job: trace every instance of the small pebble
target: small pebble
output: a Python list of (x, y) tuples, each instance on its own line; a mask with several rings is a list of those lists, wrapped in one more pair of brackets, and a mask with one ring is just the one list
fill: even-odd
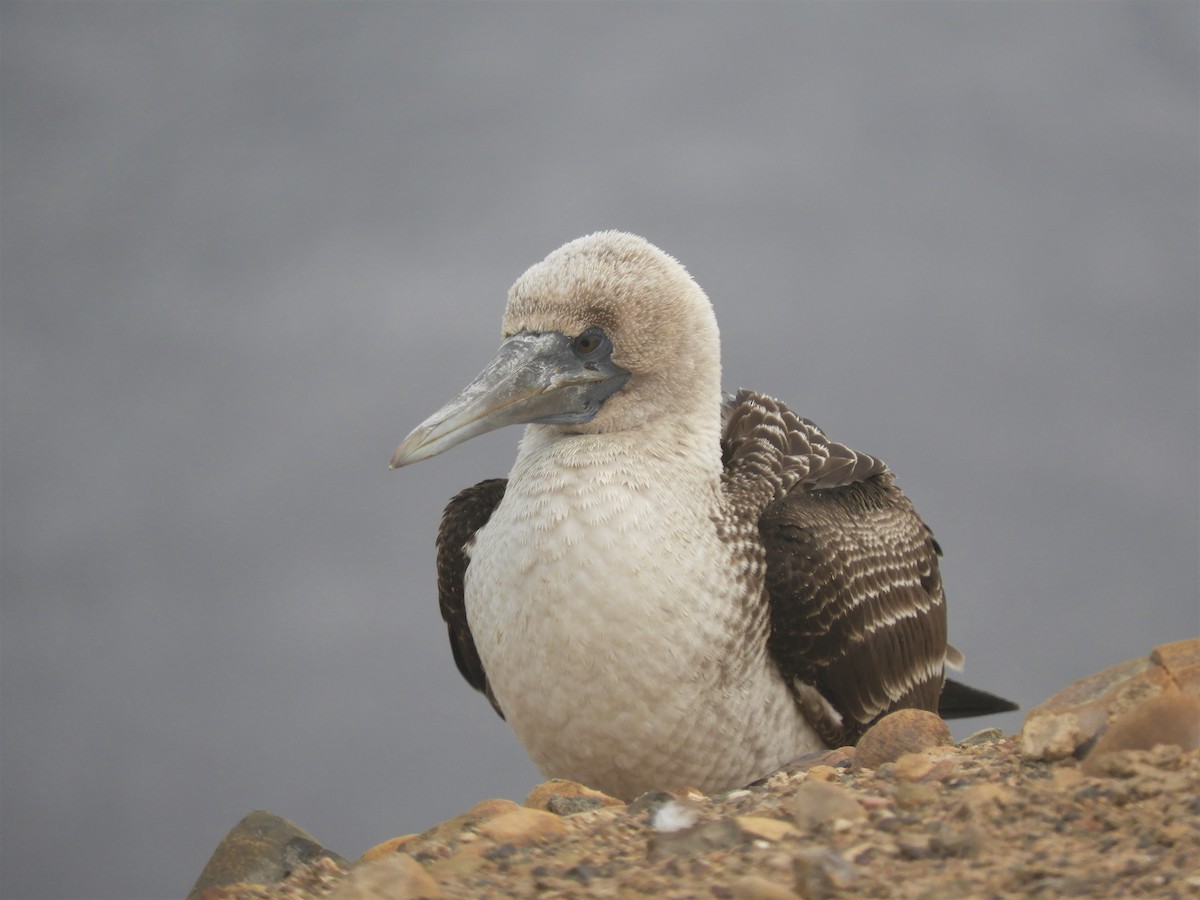
[(477, 831), (480, 835), (497, 843), (509, 843), (519, 846), (561, 839), (567, 834), (567, 827), (562, 818), (549, 812), (520, 807), (483, 823)]
[(649, 813), (652, 817), (662, 805), (676, 801), (673, 795), (665, 791), (651, 791), (642, 794), (629, 803), (627, 809), (630, 814)]
[(820, 898), (829, 897), (852, 886), (856, 878), (855, 867), (836, 852), (828, 848), (806, 848), (798, 852), (794, 859), (794, 873), (797, 886), (804, 897)]
[(800, 896), (790, 889), (768, 879), (757, 875), (744, 875), (730, 886), (730, 895), (733, 900), (800, 900)]
[(1005, 737), (1005, 733), (1002, 729), (995, 727), (989, 727), (976, 732), (959, 742), (958, 746), (964, 747), (975, 746), (1002, 741)]
[(808, 779), (824, 781), (831, 781), (839, 777), (841, 773), (839, 769), (828, 765), (816, 765), (807, 770), (806, 774)]
[(356, 865), (347, 879), (337, 886), (329, 900), (381, 900), (385, 898), (400, 900), (407, 898), (440, 898), (442, 893), (436, 882), (416, 860), (404, 853), (398, 853), (391, 856)]
[(953, 744), (948, 725), (934, 713), (916, 709), (902, 709), (885, 716), (865, 733), (857, 745), (852, 766), (852, 771), (859, 771), (864, 768), (876, 769), (884, 763), (894, 761), (904, 754), (919, 752), (933, 747)]
[(651, 859), (658, 859), (671, 855), (697, 855), (738, 846), (746, 841), (746, 836), (732, 818), (723, 817), (718, 819), (700, 823), (690, 828), (669, 832), (658, 832), (650, 837), (648, 851)]
[(986, 782), (972, 785), (963, 790), (960, 795), (962, 804), (960, 808), (968, 818), (988, 814), (994, 814), (1013, 804), (1016, 799), (1015, 793), (1009, 788), (1000, 784)]
[(753, 837), (773, 842), (781, 840), (786, 837), (799, 834), (797, 829), (789, 823), (781, 820), (760, 816), (739, 816), (734, 819), (745, 833)]
[(938, 801), (939, 791), (930, 784), (909, 782), (902, 782), (896, 788), (893, 798), (896, 806), (902, 809), (913, 809), (933, 804)]
[(853, 793), (845, 788), (826, 782), (808, 780), (799, 786), (791, 803), (792, 818), (798, 827), (806, 831), (812, 831), (825, 826), (830, 826), (837, 820), (856, 821), (866, 819), (866, 812)]
[[(577, 812), (604, 806), (619, 806), (624, 805), (622, 801), (576, 782), (560, 779), (553, 779), (536, 786), (525, 799), (523, 806), (541, 810), (558, 812), (550, 808), (550, 804), (557, 800), (559, 806)], [(588, 803), (575, 803), (563, 802), (568, 800), (592, 801)]]

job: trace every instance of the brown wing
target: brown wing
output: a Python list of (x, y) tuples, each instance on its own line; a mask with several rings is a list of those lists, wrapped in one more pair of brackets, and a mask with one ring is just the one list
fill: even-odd
[(724, 444), (727, 488), (764, 480), (772, 485), (771, 497), (760, 496), (756, 527), (764, 550), (765, 588), (770, 609), (769, 652), (823, 738), (832, 745), (853, 742), (879, 716), (903, 706), (937, 711), (946, 651), (945, 606), (937, 560), (941, 549), (906, 497), (893, 485), (892, 475), (882, 462), (831, 441), (812, 423), (798, 417), (776, 400), (744, 391), (729, 404)]
[(507, 479), (490, 479), (463, 490), (453, 498), (445, 508), (436, 539), (437, 553), (437, 580), (441, 615), (447, 626), (452, 652), (459, 671), (471, 686), (485, 694), (500, 716), (505, 717), (492, 692), (470, 630), (466, 612), (464, 582), (469, 559), (466, 550), (478, 530), (485, 525), (503, 497), (506, 489)]
[(770, 597), (772, 629), (767, 648), (793, 686), (811, 685), (841, 716), (842, 734), (830, 734), (840, 743), (853, 743), (874, 720), (897, 708), (914, 707), (937, 712), (946, 652), (946, 613), (937, 561), (939, 546), (888, 475), (875, 475), (866, 481), (830, 489), (796, 489), (770, 506), (759, 521), (767, 559), (766, 587)]

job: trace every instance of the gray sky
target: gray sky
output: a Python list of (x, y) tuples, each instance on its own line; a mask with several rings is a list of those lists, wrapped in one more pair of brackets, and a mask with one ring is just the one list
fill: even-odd
[(508, 471), (519, 432), (494, 433), (414, 469), (390, 474), (386, 463), (402, 435), (471, 379), (496, 347), (505, 291), (522, 270), (568, 239), (611, 226), (640, 233), (683, 261), (713, 299), (723, 331), (725, 384), (774, 393), (843, 442), (886, 459), (944, 546), (952, 639), (969, 657), (965, 680), (1033, 705), (1072, 679), (1200, 631), (1197, 561), (1200, 454), (1200, 7), (1195, 2), (1140, 4), (174, 4), (5, 2), (0, 6), (2, 341), (0, 801), (4, 898), (182, 896), (225, 830), (260, 806), (292, 818), (343, 855), (430, 825), (492, 795), (519, 799), (540, 779), (503, 723), (457, 676), (437, 611), (431, 545), (442, 504), (463, 485)]

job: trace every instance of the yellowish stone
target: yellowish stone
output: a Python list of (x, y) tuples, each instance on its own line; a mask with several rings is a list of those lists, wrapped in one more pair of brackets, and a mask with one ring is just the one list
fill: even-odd
[(596, 799), (602, 807), (625, 805), (623, 801), (573, 781), (558, 779), (552, 779), (535, 787), (526, 798), (523, 806), (539, 810), (548, 811), (548, 805), (554, 797)]
[(336, 888), (329, 900), (415, 900), (419, 898), (440, 898), (442, 894), (436, 882), (415, 859), (404, 853), (397, 853), (390, 856), (356, 865), (348, 878)]
[(799, 833), (796, 828), (789, 823), (774, 818), (755, 816), (739, 816), (734, 818), (740, 828), (747, 834), (755, 838), (774, 842)]
[(560, 840), (567, 834), (568, 829), (563, 819), (551, 813), (519, 806), (518, 808), (489, 820), (480, 827), (479, 834), (498, 843), (510, 843), (517, 846)]
[(806, 774), (808, 779), (814, 779), (827, 782), (831, 781), (837, 778), (840, 773), (838, 769), (832, 766), (826, 765), (817, 765), (807, 770)]
[(417, 834), (408, 834), (385, 841), (371, 848), (361, 855), (358, 861), (367, 862), (389, 856), (400, 851), (403, 846), (418, 836)]
[(757, 875), (745, 875), (733, 883), (730, 887), (731, 893), (734, 900), (800, 900), (799, 895), (784, 886)]

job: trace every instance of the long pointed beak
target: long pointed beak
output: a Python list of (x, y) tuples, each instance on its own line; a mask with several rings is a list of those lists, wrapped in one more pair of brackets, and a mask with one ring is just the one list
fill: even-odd
[(415, 428), (398, 447), (389, 464), (392, 469), (427, 459), (471, 438), (510, 424), (570, 424), (591, 421), (604, 401), (625, 383), (630, 374), (608, 360), (583, 361), (571, 350), (572, 339), (557, 332), (531, 334), (520, 334), (506, 340), (486, 368), (456, 397)]

